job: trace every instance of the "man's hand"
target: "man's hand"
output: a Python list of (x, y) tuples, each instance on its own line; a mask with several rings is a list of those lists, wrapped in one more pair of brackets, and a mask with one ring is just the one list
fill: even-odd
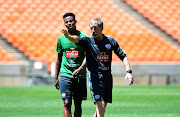
[(76, 78), (81, 74), (79, 73), (83, 70), (79, 68), (75, 70), (72, 74), (73, 79), (74, 78)]
[(130, 80), (130, 84), (128, 85), (132, 85), (134, 81), (133, 77), (131, 73), (126, 73), (125, 80), (129, 79)]
[(67, 39), (69, 37), (69, 33), (66, 29), (62, 29), (61, 31), (65, 36)]
[(67, 38), (72, 42), (74, 43), (78, 43), (80, 41), (78, 39), (80, 38), (76, 35), (71, 35), (66, 29), (62, 29), (61, 31), (65, 36)]
[(57, 79), (56, 78), (54, 84), (57, 90), (59, 90), (59, 80)]

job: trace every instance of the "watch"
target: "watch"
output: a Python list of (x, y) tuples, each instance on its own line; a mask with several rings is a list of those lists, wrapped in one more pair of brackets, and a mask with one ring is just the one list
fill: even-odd
[(132, 70), (128, 70), (128, 71), (125, 72), (127, 73), (132, 73)]

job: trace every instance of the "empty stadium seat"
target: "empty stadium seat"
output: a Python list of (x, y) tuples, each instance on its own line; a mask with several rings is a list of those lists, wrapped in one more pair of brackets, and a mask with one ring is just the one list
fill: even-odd
[[(175, 48), (171, 45), (164, 41), (141, 24), (124, 11), (114, 5), (112, 1), (104, 0), (97, 1), (95, 0), (76, 0), (72, 1), (68, 0), (27, 0), (29, 1), (21, 0), (16, 1), (4, 1), (1, 5), (2, 10), (0, 12), (2, 15), (0, 19), (0, 33), (10, 42), (29, 57), (39, 61), (41, 57), (43, 62), (49, 64), (49, 71), (51, 62), (55, 61), (57, 54), (55, 50), (58, 37), (61, 35), (60, 29), (64, 27), (62, 16), (64, 13), (71, 12), (75, 13), (77, 21), (77, 29), (91, 36), (90, 30), (88, 26), (89, 22), (92, 18), (97, 17), (101, 18), (104, 23), (104, 34), (114, 37), (118, 41), (120, 45), (127, 54), (131, 61), (132, 62), (160, 62), (173, 61), (180, 62), (178, 49)], [(140, 11), (145, 15), (149, 16), (153, 15), (152, 21), (162, 15), (154, 15), (154, 10), (151, 9), (148, 14), (145, 14), (144, 11), (148, 11), (152, 6), (157, 6), (152, 2), (148, 2), (145, 0), (126, 0), (127, 3), (132, 5), (134, 8), (139, 9), (140, 5), (143, 8), (138, 11)], [(176, 33), (172, 36), (178, 37), (180, 35), (176, 32), (180, 28), (175, 28), (168, 31), (168, 33)], [(113, 53), (113, 62), (120, 62), (120, 60)], [(166, 26), (171, 26), (177, 20), (173, 20)], [(158, 20), (158, 24), (163, 24), (165, 20)], [(10, 9), (7, 9), (12, 5), (14, 6)], [(147, 2), (147, 6), (144, 5), (144, 2)], [(171, 9), (176, 10), (176, 6)], [(173, 16), (177, 19), (179, 17)], [(156, 10), (159, 7), (155, 7)], [(166, 10), (166, 7), (162, 8)], [(171, 12), (169, 14), (173, 15)]]
[(180, 1), (176, 0), (141, 0), (123, 0), (125, 1), (135, 9), (139, 12), (141, 13), (152, 22), (154, 22), (154, 24), (158, 26), (163, 30), (164, 30), (169, 34), (175, 39), (177, 39), (180, 43), (180, 26), (179, 24), (180, 20), (179, 16), (180, 16), (179, 12), (180, 10), (180, 6), (179, 8)]

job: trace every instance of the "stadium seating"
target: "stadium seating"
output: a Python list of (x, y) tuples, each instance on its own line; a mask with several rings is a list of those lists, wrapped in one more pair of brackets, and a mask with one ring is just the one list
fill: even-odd
[(125, 1), (135, 9), (139, 12), (141, 13), (152, 22), (155, 22), (153, 23), (161, 28), (161, 29), (166, 31), (166, 33), (170, 34), (173, 38), (178, 40), (180, 43), (180, 23), (179, 25), (180, 19), (180, 12), (179, 14), (180, 8), (180, 1), (178, 0), (123, 0)]
[[(51, 62), (55, 61), (57, 54), (55, 50), (58, 37), (61, 35), (60, 29), (65, 27), (64, 26), (62, 17), (64, 13), (71, 12), (76, 13), (77, 25), (77, 29), (78, 29), (87, 34), (90, 35), (89, 22), (92, 18), (97, 17), (103, 20), (104, 24), (104, 34), (114, 37), (118, 41), (120, 45), (127, 54), (132, 62), (180, 62), (180, 53), (177, 48), (174, 47), (169, 43), (160, 38), (149, 30), (110, 1), (106, 0), (80, 0), (82, 1), (76, 0), (71, 1), (69, 0), (27, 0), (29, 1), (23, 0), (1, 0), (0, 2), (1, 8), (0, 13), (2, 14), (0, 20), (0, 32), (7, 40), (9, 42), (27, 55), (27, 56), (36, 60), (40, 60), (44, 62), (49, 64), (49, 71)], [(113, 62), (121, 62), (117, 57), (113, 55)]]

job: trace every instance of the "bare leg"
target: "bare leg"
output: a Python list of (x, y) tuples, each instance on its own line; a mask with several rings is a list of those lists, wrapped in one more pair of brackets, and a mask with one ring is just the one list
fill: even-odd
[(103, 101), (104, 112), (104, 116), (105, 114), (106, 108), (107, 104), (108, 103)]
[(96, 104), (96, 114), (95, 112), (94, 117), (96, 117), (97, 114), (97, 117), (104, 117), (105, 111), (107, 104), (106, 102), (102, 101), (97, 101)]
[(74, 100), (75, 109), (74, 116), (75, 117), (81, 117), (82, 113), (82, 109), (81, 104), (82, 104), (82, 100)]
[(97, 117), (97, 111), (95, 111), (95, 115), (94, 113), (93, 117)]
[(93, 117), (97, 117), (97, 107), (95, 113), (93, 116)]
[(64, 113), (63, 111), (64, 117), (72, 117), (71, 111), (72, 99), (65, 99), (64, 102)]

